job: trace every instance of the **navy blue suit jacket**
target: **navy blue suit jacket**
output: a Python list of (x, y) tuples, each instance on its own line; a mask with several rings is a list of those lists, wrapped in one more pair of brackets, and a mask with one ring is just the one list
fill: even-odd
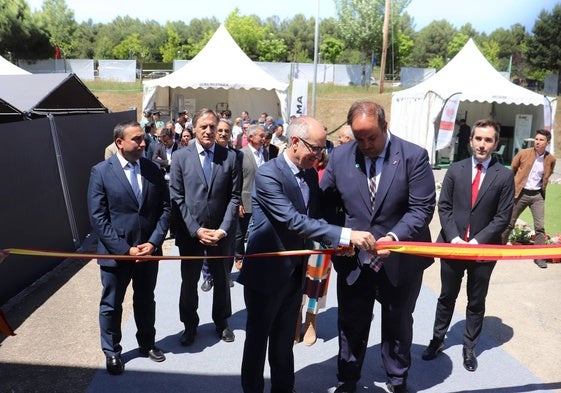
[[(138, 202), (127, 177), (116, 154), (106, 160), (94, 166), (91, 171), (88, 192), (88, 205), (90, 220), (93, 229), (99, 237), (97, 253), (104, 254), (125, 255), (131, 247), (147, 242), (151, 243), (156, 246), (156, 254), (161, 255), (161, 246), (169, 229), (170, 209), (169, 189), (159, 168), (150, 160), (143, 158), (139, 160), (142, 183), (142, 204)], [(98, 263), (103, 266), (116, 266), (116, 260), (99, 259)]]
[[(296, 178), (282, 155), (265, 163), (257, 169), (252, 197), (252, 218), (253, 222), (248, 235), (247, 254), (312, 248), (308, 238), (323, 242), (327, 247), (338, 247), (342, 229), (319, 218), (320, 214), (320, 192), (316, 169), (310, 169), (305, 172), (305, 179), (310, 191), (307, 209)], [(266, 257), (246, 258), (237, 281), (246, 286), (265, 293), (273, 293), (287, 282), (297, 268), (304, 274), (308, 257), (296, 256), (285, 256), (281, 257)]]
[[(334, 148), (329, 156), (329, 160), (320, 185), (324, 192), (324, 211), (329, 221), (357, 230), (370, 231), (377, 240), (392, 231), (402, 241), (432, 241), (428, 226), (433, 216), (435, 205), (435, 183), (426, 150), (392, 134), (390, 140), (377, 189), (374, 211), (371, 205), (367, 181), (365, 158), (354, 141)], [(420, 273), (433, 262), (433, 258), (423, 258), (394, 252), (384, 260), (384, 267), (391, 284), (397, 285)], [(352, 258), (337, 256), (332, 257), (335, 268), (339, 274), (347, 275), (357, 267), (356, 255)], [(343, 212), (336, 216), (335, 211)]]

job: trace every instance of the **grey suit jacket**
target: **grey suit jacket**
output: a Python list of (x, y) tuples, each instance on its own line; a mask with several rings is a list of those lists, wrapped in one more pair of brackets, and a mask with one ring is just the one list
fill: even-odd
[(257, 170), (258, 166), (253, 153), (249, 145), (240, 150), (243, 154), (242, 169), (243, 175), (241, 197), (241, 201), (244, 208), (245, 212), (250, 214), (252, 212), (252, 208), (251, 195), (254, 183), (255, 178), (255, 174)]
[[(180, 247), (187, 247), (196, 255), (202, 255), (205, 249), (210, 255), (221, 255), (230, 252), (229, 238), (235, 235), (235, 227), (240, 199), (241, 177), (239, 165), (235, 152), (215, 144), (210, 184), (207, 186), (195, 143), (175, 152), (173, 157), (170, 174), (170, 190), (172, 202), (178, 207), (174, 210), (180, 217), (181, 224), (176, 234), (176, 244)], [(204, 247), (195, 235), (201, 227), (212, 229), (222, 229), (227, 233), (227, 237), (218, 242), (218, 247)]]
[(442, 228), (438, 240), (442, 242), (449, 242), (456, 237), (464, 238), (468, 225), (470, 226), (470, 240), (474, 238), (481, 244), (501, 244), (501, 233), (506, 229), (510, 220), (514, 201), (514, 184), (513, 173), (493, 158), (490, 163), (479, 189), (474, 206), (471, 207), (472, 157), (452, 164), (448, 170), (443, 181), (438, 206), (439, 215)]

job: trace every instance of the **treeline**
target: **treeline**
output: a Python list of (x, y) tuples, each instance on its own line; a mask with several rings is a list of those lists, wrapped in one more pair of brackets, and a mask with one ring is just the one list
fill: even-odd
[[(45, 59), (59, 55), (64, 58), (117, 59), (135, 59), (140, 62), (170, 62), (176, 59), (191, 59), (203, 48), (220, 24), (216, 18), (195, 18), (188, 23), (178, 20), (162, 25), (154, 20), (141, 20), (128, 17), (117, 17), (110, 23), (78, 22), (64, 0), (44, 0), (43, 6), (38, 12), (32, 12), (25, 0), (0, 0), (0, 54), (15, 63), (19, 59)], [(458, 29), (445, 20), (434, 21), (419, 31), (415, 30), (414, 16), (404, 11), (412, 0), (393, 0), (388, 43), (388, 53), (385, 74), (398, 74), (401, 67), (430, 67), (439, 69), (458, 52), (469, 38), (473, 38), (489, 61), (500, 71), (510, 70), (512, 78), (543, 80), (546, 73), (558, 73), (561, 68), (561, 4), (557, 4), (551, 12), (542, 11), (530, 32), (518, 23), (508, 29), (500, 28), (489, 34), (477, 32), (469, 22)], [(338, 17), (323, 19), (320, 24), (320, 61), (330, 63), (364, 64), (381, 58), (384, 11), (385, 0), (335, 0)], [(234, 8), (224, 22), (229, 32), (248, 56), (254, 60), (277, 62), (312, 62), (314, 55), (315, 19), (299, 14), (284, 20), (271, 16), (264, 19), (255, 15), (240, 15), (239, 9)]]

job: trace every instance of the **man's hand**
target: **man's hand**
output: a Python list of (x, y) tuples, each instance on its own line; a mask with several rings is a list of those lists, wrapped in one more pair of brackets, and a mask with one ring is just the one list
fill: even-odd
[[(375, 255), (376, 255), (382, 258), (387, 258), (390, 254), (391, 253), (390, 250), (376, 250)], [(377, 242), (390, 242), (394, 241), (394, 238), (390, 236), (385, 236), (378, 239), (377, 238)]]
[(239, 207), (239, 211), (238, 213), (240, 218), (243, 218), (245, 214), (245, 210), (243, 206), (243, 205), (240, 204)]
[(351, 245), (359, 248), (369, 252), (375, 249), (376, 241), (374, 237), (370, 232), (363, 231), (359, 231), (351, 230), (350, 241)]
[(219, 240), (221, 240), (224, 236), (224, 232), (220, 230), (209, 229), (201, 227), (197, 232), (197, 236), (199, 239), (201, 244), (209, 246), (216, 246)]
[[(129, 251), (129, 255), (134, 256), (144, 256), (151, 255), (153, 254), (155, 250), (155, 246), (148, 242), (130, 248)], [(136, 259), (135, 262), (143, 262), (142, 260)]]

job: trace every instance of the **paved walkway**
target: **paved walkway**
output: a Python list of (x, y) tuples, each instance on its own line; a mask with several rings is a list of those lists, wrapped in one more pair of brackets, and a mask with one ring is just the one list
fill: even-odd
[[(244, 337), (245, 315), (241, 285), (232, 287), (233, 313), (230, 323), (236, 335), (235, 343), (224, 343), (216, 337), (210, 315), (212, 294), (200, 292), (201, 323), (195, 344), (186, 348), (179, 345), (178, 338), (182, 328), (178, 315), (178, 298), (180, 279), (179, 263), (172, 261), (161, 262), (157, 290), (157, 344), (166, 352), (167, 360), (160, 364), (138, 356), (134, 337), (135, 327), (131, 312), (131, 298), (126, 297), (123, 342), (126, 372), (118, 377), (108, 375), (104, 368), (104, 358), (99, 346), (97, 311), (100, 292), (99, 270), (95, 261), (66, 261), (43, 280), (2, 308), (18, 334), (2, 340), (0, 348), (0, 392), (58, 392), (62, 393), (149, 392), (241, 392), (239, 373)], [(539, 269), (530, 261), (500, 261), (494, 272), (489, 295), (482, 339), (477, 348), (479, 367), (475, 373), (469, 373), (462, 367), (461, 342), (465, 304), (465, 289), (461, 293), (443, 354), (431, 362), (421, 361), (421, 352), (430, 339), (439, 283), (439, 262), (427, 269), (415, 314), (413, 360), (409, 381), (412, 392), (561, 392), (561, 360), (559, 353), (561, 346), (561, 264), (550, 264), (548, 269)], [(335, 291), (332, 284), (328, 297), (327, 306), (318, 317), (318, 342), (310, 347), (300, 344), (295, 346), (296, 374), (296, 390), (301, 393), (331, 393), (336, 383), (337, 336)], [(359, 392), (384, 392), (384, 374), (380, 364), (379, 329), (379, 308), (375, 309), (368, 351)], [(166, 246), (168, 255), (177, 255), (177, 249), (167, 240)], [(431, 226), (433, 233), (439, 230), (436, 215)], [(446, 171), (435, 171), (438, 181)]]

